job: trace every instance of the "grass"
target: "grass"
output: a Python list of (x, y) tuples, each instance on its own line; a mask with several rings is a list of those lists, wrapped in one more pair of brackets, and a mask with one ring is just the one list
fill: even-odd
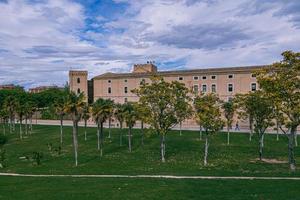
[[(203, 159), (204, 141), (199, 141), (199, 132), (189, 131), (183, 131), (183, 135), (179, 136), (179, 131), (172, 131), (167, 136), (166, 163), (160, 163), (159, 146), (159, 137), (147, 130), (144, 147), (141, 143), (140, 130), (133, 130), (133, 153), (128, 153), (126, 131), (124, 129), (123, 146), (119, 147), (119, 129), (112, 129), (112, 138), (107, 138), (108, 133), (106, 128), (105, 135), (104, 157), (100, 157), (97, 147), (96, 128), (88, 128), (88, 140), (84, 141), (84, 128), (79, 128), (79, 166), (75, 168), (73, 155), (71, 127), (64, 127), (64, 142), (61, 155), (54, 151), (49, 150), (47, 144), (51, 143), (54, 149), (59, 146), (59, 126), (42, 126), (36, 125), (32, 134), (20, 141), (17, 133), (8, 135), (8, 143), (4, 146), (6, 153), (5, 167), (0, 172), (8, 172), (38, 174), (122, 174), (126, 175), (145, 174), (189, 175), (240, 176), (300, 176), (300, 169), (293, 173), (288, 170), (288, 164), (272, 164), (255, 161), (258, 156), (258, 142), (255, 136), (250, 143), (247, 134), (231, 133), (231, 144), (227, 146), (227, 135), (223, 133), (216, 134), (210, 138), (208, 166), (203, 166)], [(0, 199), (46, 199), (63, 199), (80, 199), (84, 198), (91, 199), (99, 198), (110, 199), (197, 199), (201, 198), (206, 199), (297, 199), (300, 193), (300, 181), (242, 180), (182, 180), (106, 178), (53, 178), (7, 177), (0, 177)], [(287, 138), (281, 136), (278, 142), (275, 135), (266, 135), (265, 140), (264, 157), (287, 161)], [(20, 159), (23, 155), (28, 155), (35, 151), (43, 153), (41, 165), (37, 166), (31, 161)], [(299, 146), (295, 150), (296, 159), (299, 154)]]

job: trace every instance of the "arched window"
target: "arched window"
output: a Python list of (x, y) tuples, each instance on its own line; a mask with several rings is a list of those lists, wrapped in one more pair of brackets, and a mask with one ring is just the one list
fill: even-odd
[(80, 78), (77, 78), (77, 83), (80, 83)]
[(81, 92), (79, 87), (77, 90), (78, 95), (80, 92)]

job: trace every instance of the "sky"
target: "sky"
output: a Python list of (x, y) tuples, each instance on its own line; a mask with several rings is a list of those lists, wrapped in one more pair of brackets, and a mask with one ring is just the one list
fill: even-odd
[(154, 61), (160, 70), (170, 70), (241, 66), (270, 64), (281, 59), (281, 53), (286, 50), (300, 51), (300, 0), (294, 0), (72, 0), (0, 0), (0, 84), (18, 84), (28, 88), (43, 85), (64, 85), (68, 79), (68, 70), (88, 70), (90, 78), (105, 72), (130, 72), (133, 64)]

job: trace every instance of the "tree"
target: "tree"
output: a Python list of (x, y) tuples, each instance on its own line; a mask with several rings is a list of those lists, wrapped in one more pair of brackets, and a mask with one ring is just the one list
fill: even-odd
[[(182, 89), (177, 91), (176, 100), (176, 118), (177, 118), (179, 122), (180, 134), (181, 137), (182, 133), (182, 122), (192, 116), (192, 107), (190, 103), (191, 102), (191, 98), (188, 95), (188, 90), (184, 90)], [(181, 86), (179, 82), (175, 82), (173, 83), (179, 86), (174, 86), (180, 88)], [(178, 93), (182, 93), (183, 94), (178, 94)]]
[(66, 114), (65, 112), (66, 108), (65, 109), (66, 105), (67, 98), (65, 96), (61, 96), (57, 98), (54, 102), (54, 107), (56, 115), (58, 115), (60, 120), (60, 143), (62, 147), (63, 144), (63, 119), (65, 114)]
[(235, 103), (237, 104), (237, 108), (238, 108), (237, 112), (239, 116), (239, 118), (241, 118), (245, 120), (248, 119), (249, 121), (249, 130), (250, 128), (249, 137), (249, 141), (252, 141), (253, 131), (253, 120), (254, 122), (253, 115), (252, 102), (251, 98), (247, 98), (247, 95), (243, 94), (237, 94), (235, 98)]
[(88, 104), (87, 103), (84, 107), (82, 117), (84, 121), (84, 125), (85, 131), (84, 129), (85, 135), (85, 142), (87, 139), (87, 122), (90, 117), (90, 108)]
[(12, 133), (13, 129), (13, 123), (15, 119), (15, 114), (17, 106), (17, 101), (15, 97), (13, 96), (9, 96), (5, 98), (4, 104), (4, 108), (7, 112), (9, 116), (9, 121), (10, 125), (9, 127), (10, 129), (10, 133)]
[(78, 164), (78, 122), (80, 121), (83, 111), (85, 104), (85, 98), (83, 93), (81, 93), (77, 94), (71, 91), (68, 95), (67, 98), (65, 108), (66, 113), (72, 114), (71, 115), (73, 123), (73, 129), (72, 133), (73, 139), (73, 144), (75, 160), (75, 166), (79, 165)]
[(205, 167), (207, 165), (207, 161), (209, 144), (209, 136), (214, 133), (215, 133), (220, 130), (223, 125), (223, 122), (221, 118), (220, 104), (220, 100), (219, 99), (215, 94), (211, 93), (212, 94), (200, 95), (202, 96), (197, 96), (194, 101), (195, 114), (197, 117), (200, 122), (201, 120), (201, 124), (204, 129), (205, 137), (204, 161), (204, 163)]
[(122, 134), (123, 130), (122, 131), (123, 127), (123, 124), (125, 116), (124, 117), (125, 113), (125, 108), (124, 104), (116, 104), (115, 106), (114, 115), (115, 117), (118, 121), (120, 125), (120, 146), (122, 146), (122, 142), (123, 136)]
[(251, 113), (253, 113), (254, 127), (255, 132), (258, 134), (259, 138), (259, 159), (262, 160), (264, 143), (264, 137), (266, 129), (274, 124), (272, 121), (274, 117), (273, 112), (273, 105), (271, 99), (262, 91), (256, 91), (248, 94), (246, 94), (247, 101), (251, 103), (248, 108)]
[(177, 100), (180, 99), (187, 104), (189, 103), (184, 100), (188, 99), (187, 92), (188, 94), (188, 90), (183, 84), (176, 81), (171, 82), (167, 82), (163, 79), (159, 77), (152, 77), (151, 79), (152, 83), (150, 84), (143, 82), (139, 89), (132, 90), (139, 98), (139, 103), (143, 105), (147, 111), (147, 117), (145, 122), (152, 126), (160, 137), (160, 141), (161, 161), (165, 163), (165, 151), (166, 153), (165, 138), (169, 130), (180, 122), (176, 115), (177, 111), (181, 108), (178, 105)]
[(136, 122), (137, 118), (137, 112), (133, 104), (134, 103), (128, 103), (124, 104), (124, 117), (126, 124), (128, 128), (128, 144), (129, 152), (132, 152), (132, 129)]
[(107, 120), (111, 113), (113, 109), (112, 104), (113, 106), (112, 100), (99, 98), (93, 103), (92, 110), (92, 114), (97, 124), (97, 133), (98, 149), (100, 152), (100, 156), (104, 155), (103, 154), (103, 131), (103, 123)]
[(232, 126), (233, 119), (235, 111), (235, 106), (233, 100), (230, 99), (229, 101), (223, 103), (222, 106), (223, 112), (226, 120), (227, 132), (227, 145), (229, 145), (230, 141), (230, 129)]
[(7, 110), (3, 108), (0, 108), (1, 109), (0, 112), (0, 119), (2, 123), (3, 134), (6, 135), (6, 128), (5, 128), (7, 121), (9, 117)]
[[(296, 53), (289, 51), (282, 52), (283, 60), (272, 65), (260, 71), (257, 76), (257, 79), (261, 89), (266, 92), (269, 97), (278, 101), (278, 110), (284, 115), (284, 119), (279, 127), (288, 138), (288, 151), (289, 165), (291, 170), (294, 171), (296, 170), (296, 165), (294, 155), (294, 142), (297, 130), (300, 123), (300, 52)], [(285, 126), (288, 130), (284, 130)]]
[(146, 121), (147, 117), (147, 112), (148, 114), (147, 108), (146, 108), (141, 104), (137, 102), (133, 104), (134, 106), (135, 111), (136, 109), (136, 115), (137, 113), (136, 119), (140, 121), (141, 125), (140, 131), (141, 133), (141, 144), (143, 147), (144, 143), (144, 122)]
[(25, 106), (23, 101), (21, 97), (19, 97), (19, 99), (17, 100), (16, 111), (17, 115), (18, 113), (19, 121), (19, 133), (21, 141), (23, 139), (22, 126), (23, 119), (25, 112)]
[(111, 108), (108, 118), (108, 129), (109, 135), (108, 133), (108, 138), (111, 138), (111, 122), (113, 114), (114, 106), (115, 106), (113, 101), (109, 101), (110, 104), (111, 102), (110, 108)]

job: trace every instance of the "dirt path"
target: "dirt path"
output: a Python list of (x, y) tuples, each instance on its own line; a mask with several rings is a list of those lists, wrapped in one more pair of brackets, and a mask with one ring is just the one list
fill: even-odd
[(60, 177), (81, 178), (145, 178), (166, 179), (200, 179), (231, 180), (300, 180), (300, 177), (258, 177), (238, 176), (184, 176), (164, 175), (57, 175), (37, 174), (28, 174), (8, 173), (0, 173), (0, 176), (24, 177)]

